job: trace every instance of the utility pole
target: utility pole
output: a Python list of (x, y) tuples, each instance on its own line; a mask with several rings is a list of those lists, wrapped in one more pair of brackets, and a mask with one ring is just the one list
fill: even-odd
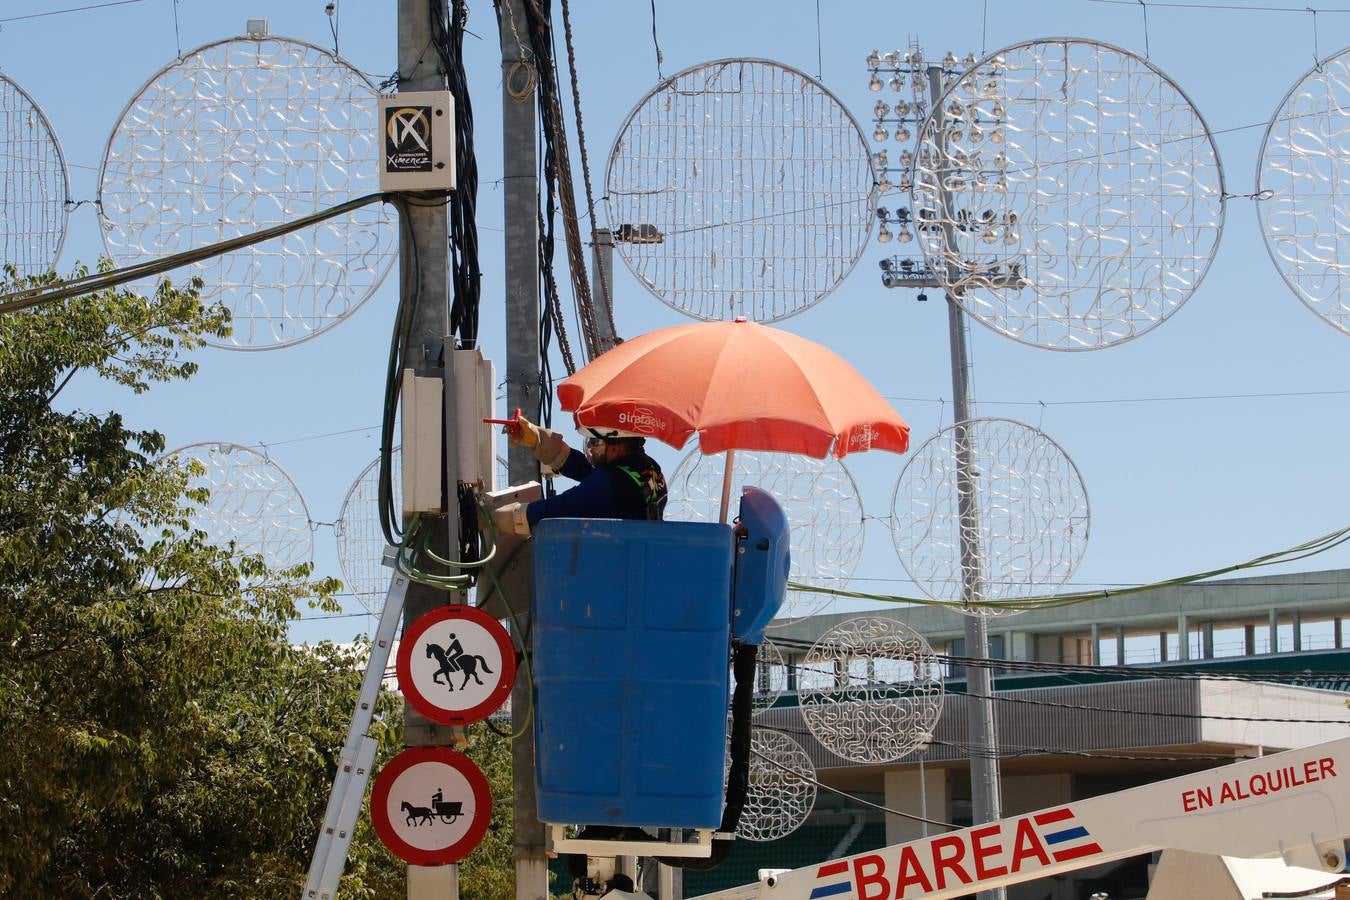
[[(540, 389), (540, 339), (537, 130), (537, 71), (529, 43), (529, 29), (524, 0), (496, 0), (502, 60), (505, 260), (505, 291), (507, 415), (518, 408), (536, 422), (544, 399)], [(511, 699), (513, 733), (520, 735), (512, 742), (514, 851), (517, 900), (549, 900), (545, 827), (537, 820), (534, 784), (535, 747), (529, 713), (532, 703), (529, 677), (518, 677)], [(530, 449), (518, 445), (508, 452), (509, 484), (522, 484), (539, 479), (539, 466)], [(514, 625), (528, 634), (528, 609), (518, 609)], [(506, 598), (519, 608), (525, 598)]]
[(617, 345), (617, 338), (610, 326), (613, 321), (613, 257), (615, 249), (613, 233), (609, 228), (597, 228), (594, 232), (595, 237), (593, 247), (592, 262), (594, 294), (595, 317), (600, 339), (600, 353), (605, 352)]
[[(413, 321), (408, 345), (404, 349), (404, 361), (424, 377), (439, 377), (443, 383), (445, 470), (444, 517), (431, 522), (430, 546), (447, 559), (458, 560), (458, 509), (456, 459), (454, 448), (455, 404), (454, 368), (452, 364), (453, 337), (450, 333), (450, 268), (447, 208), (442, 204), (404, 204), (402, 212), (407, 224), (400, 249), (400, 266), (404, 279), (417, 279), (406, 287), (413, 299)], [(446, 0), (399, 0), (397, 25), (399, 88), (408, 91), (443, 91), (448, 87), (437, 53), (429, 45), (432, 17), (446, 18)], [(457, 866), (429, 868), (409, 867), (407, 897), (411, 900), (457, 898)], [(451, 728), (430, 722), (405, 703), (405, 743), (409, 746), (442, 746), (452, 744), (455, 736)], [(429, 611), (448, 602), (444, 590), (414, 582), (409, 585), (404, 610), (404, 628)]]
[[(970, 419), (971, 395), (965, 316), (957, 300), (950, 292), (943, 292), (947, 303), (955, 428), (954, 440), (957, 466), (958, 512), (963, 603), (979, 596), (981, 577), (978, 512), (969, 439), (963, 424)], [(968, 726), (971, 739), (970, 768), (973, 822), (979, 825), (1001, 819), (1001, 797), (991, 670), (986, 666), (967, 666), (966, 671), (967, 694), (969, 698)], [(941, 105), (943, 68), (936, 65), (927, 68), (930, 102), (936, 126), (939, 159), (945, 158), (945, 112)], [(987, 618), (979, 613), (965, 614), (966, 655), (983, 661), (989, 658)], [(954, 247), (951, 200), (942, 172), (938, 179), (945, 247)], [(1001, 887), (979, 892), (979, 900), (1006, 900), (1006, 890)]]

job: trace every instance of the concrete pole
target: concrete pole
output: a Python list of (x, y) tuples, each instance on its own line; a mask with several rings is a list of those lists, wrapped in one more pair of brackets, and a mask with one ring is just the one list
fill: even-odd
[[(594, 287), (593, 303), (599, 339), (599, 352), (603, 353), (617, 345), (616, 335), (611, 327), (613, 320), (613, 265), (614, 243), (612, 231), (605, 228), (595, 229), (595, 239), (592, 248), (592, 283)], [(633, 879), (636, 885), (638, 874), (638, 857), (621, 856), (616, 859), (616, 873), (626, 875)]]
[(596, 229), (592, 260), (593, 282), (595, 289), (593, 300), (601, 353), (613, 348), (617, 342), (616, 336), (610, 326), (613, 322), (613, 257), (615, 246), (612, 232), (607, 228)]
[[(973, 462), (962, 424), (970, 418), (971, 395), (964, 315), (955, 298), (947, 295), (954, 419), (957, 424), (956, 438), (958, 497), (963, 602), (975, 599), (980, 593), (981, 572), (976, 487), (972, 474)], [(970, 697), (968, 724), (971, 741), (970, 764), (973, 824), (988, 823), (1001, 818), (1001, 792), (991, 670), (986, 666), (966, 666), (967, 693)], [(989, 643), (986, 617), (978, 614), (965, 615), (965, 640), (967, 655), (984, 661), (989, 658)], [(942, 67), (934, 65), (927, 69), (930, 99), (938, 135), (940, 155), (944, 146), (943, 127), (945, 118), (940, 102), (943, 91)], [(953, 246), (951, 198), (943, 186), (940, 193), (941, 213), (948, 246)], [(979, 900), (1006, 900), (1006, 890), (1000, 887), (977, 893)]]
[[(538, 242), (537, 79), (523, 0), (502, 0), (497, 4), (502, 61), (505, 260), (504, 284), (505, 292), (507, 416), (518, 408), (533, 421), (539, 421), (543, 398), (540, 387), (540, 319)], [(545, 829), (538, 819), (533, 777), (535, 752), (532, 728), (528, 727), (532, 699), (529, 679), (521, 675), (512, 692), (512, 731), (523, 732), (512, 744), (514, 850), (517, 900), (549, 900)], [(539, 466), (531, 451), (522, 446), (511, 448), (508, 455), (509, 483), (520, 484), (539, 479)], [(528, 609), (518, 616), (519, 627), (528, 634)], [(510, 598), (520, 606), (529, 598)]]
[[(403, 212), (409, 226), (400, 249), (400, 264), (407, 277), (418, 277), (418, 282), (410, 286), (414, 303), (413, 324), (409, 344), (404, 350), (404, 361), (421, 375), (439, 376), (443, 383), (445, 411), (445, 448), (454, 447), (454, 372), (450, 357), (453, 346), (450, 334), (450, 269), (447, 209), (442, 205), (407, 205)], [(432, 15), (446, 17), (445, 0), (398, 0), (398, 71), (403, 74), (400, 91), (444, 90), (448, 87), (436, 54), (427, 52)], [(447, 559), (458, 559), (458, 534), (456, 453), (446, 452), (447, 515), (432, 524), (431, 546)], [(457, 899), (457, 874), (447, 881), (444, 874), (419, 872), (410, 865), (407, 889), (408, 900)], [(405, 743), (409, 746), (452, 745), (455, 736), (451, 728), (432, 723), (405, 704)], [(445, 591), (412, 582), (409, 586), (404, 608), (404, 627), (448, 600)], [(456, 886), (453, 894), (443, 893), (446, 882)]]

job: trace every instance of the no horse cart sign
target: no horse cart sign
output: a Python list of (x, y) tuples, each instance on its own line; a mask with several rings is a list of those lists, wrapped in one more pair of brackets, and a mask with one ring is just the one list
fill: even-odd
[(477, 847), (487, 830), (492, 813), (492, 799), (487, 779), (469, 758), (446, 747), (406, 748), (386, 765), (375, 780), (371, 798), (371, 819), (377, 834), (389, 850), (409, 864), (424, 866), (445, 865), (459, 862)]
[(509, 635), (498, 622), (482, 610), (467, 605), (450, 605), (433, 610), (414, 621), (405, 632), (398, 650), (396, 668), (399, 685), (409, 705), (429, 720), (443, 724), (462, 725), (482, 720), (501, 707), (511, 691), (515, 675), (515, 659)]

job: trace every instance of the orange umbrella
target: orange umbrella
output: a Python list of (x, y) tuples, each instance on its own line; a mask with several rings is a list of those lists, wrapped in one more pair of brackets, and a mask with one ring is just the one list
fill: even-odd
[(909, 427), (872, 386), (845, 361), (823, 346), (783, 331), (739, 319), (732, 322), (697, 323), (661, 329), (619, 344), (558, 385), (557, 395), (564, 411), (573, 412), (580, 426), (615, 428), (651, 436), (679, 449), (697, 432), (703, 454), (741, 449), (798, 453), (822, 459), (875, 448), (901, 453), (908, 449)]

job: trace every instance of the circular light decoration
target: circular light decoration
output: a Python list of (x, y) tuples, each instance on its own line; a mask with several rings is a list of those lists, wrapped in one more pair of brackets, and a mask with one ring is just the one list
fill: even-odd
[[(109, 255), (123, 265), (137, 263), (279, 225), (377, 190), (376, 90), (348, 63), (311, 44), (288, 39), (244, 37), (206, 45), (175, 60), (150, 79), (124, 109), (107, 143), (100, 175), (104, 238)], [(239, 350), (262, 350), (292, 345), (322, 333), (352, 314), (378, 287), (396, 258), (397, 242), (393, 216), (383, 204), (372, 204), (267, 242), (221, 254), (190, 268), (205, 281), (203, 300), (223, 302), (233, 313), (233, 335), (214, 345)]]
[(781, 732), (764, 728), (754, 728), (752, 732), (748, 791), (736, 831), (737, 836), (756, 842), (774, 841), (789, 835), (803, 823), (813, 809), (816, 797), (816, 770), (807, 752), (795, 739)]
[[(392, 570), (383, 565), (383, 555), (387, 546), (380, 523), (379, 500), (379, 482), (380, 460), (378, 456), (358, 475), (345, 496), (335, 528), (338, 557), (346, 587), (355, 594), (360, 604), (369, 612), (377, 612), (391, 581)], [(401, 504), (401, 451), (395, 446), (391, 458), (393, 503), (397, 509)]]
[(752, 702), (752, 716), (756, 716), (773, 707), (782, 695), (787, 685), (787, 665), (778, 646), (766, 639), (758, 648), (756, 659), (755, 685)]
[(207, 505), (197, 508), (191, 517), (192, 527), (206, 533), (212, 542), (222, 546), (233, 541), (237, 555), (260, 555), (271, 568), (284, 568), (312, 561), (313, 539), (309, 513), (300, 492), (286, 472), (274, 462), (254, 450), (233, 443), (212, 443), (187, 445), (165, 455), (182, 461), (195, 460), (205, 468), (204, 475), (190, 479), (189, 488), (208, 488), (210, 494)]
[(1017, 44), (985, 58), (954, 81), (923, 123), (915, 156), (911, 211), (927, 264), (966, 311), (992, 329), (1022, 343), (1062, 351), (1103, 349), (1142, 335), (1165, 321), (1190, 297), (1208, 271), (1219, 242), (1224, 219), (1224, 177), (1218, 153), (1205, 122), (1181, 89), (1148, 61), (1113, 46), (1085, 39), (1053, 38)]
[(52, 127), (36, 102), (14, 82), (0, 73), (0, 111), (5, 127), (0, 136), (0, 182), (5, 186), (0, 201), (0, 264), (12, 264), (21, 278), (51, 271), (58, 260), (67, 233), (69, 188), (68, 172), (64, 157)]
[[(967, 604), (965, 600), (1008, 600), (1056, 590), (1069, 579), (1083, 557), (1089, 534), (1089, 502), (1080, 474), (1067, 454), (1043, 432), (1019, 422), (998, 418), (977, 418), (943, 429), (913, 453), (901, 473), (893, 495), (891, 527), (896, 550), (909, 576), (931, 598), (952, 603), (959, 611), (988, 616), (1001, 610)], [(963, 592), (962, 533), (973, 556), (975, 579), (969, 598)], [(958, 478), (958, 459), (969, 459), (972, 486), (968, 497), (963, 497)], [(963, 517), (963, 499), (970, 501)]]
[(923, 636), (893, 618), (863, 616), (843, 621), (820, 636), (798, 668), (798, 695), (803, 718), (816, 741), (840, 758), (864, 764), (880, 764), (896, 760), (927, 743), (942, 712), (944, 691), (939, 662)]
[(1342, 182), (1350, 176), (1350, 161), (1345, 150), (1350, 129), (1350, 50), (1344, 50), (1310, 69), (1285, 95), (1266, 130), (1258, 165), (1257, 182), (1259, 220), (1266, 246), (1282, 278), (1303, 303), (1340, 332), (1350, 334), (1350, 249), (1345, 246), (1344, 208), (1350, 193)]
[(661, 301), (692, 318), (717, 321), (742, 317), (770, 323), (803, 311), (827, 296), (852, 270), (868, 241), (874, 216), (876, 185), (869, 149), (856, 121), (829, 91), (802, 72), (775, 62), (753, 59), (723, 59), (683, 70), (649, 92), (627, 117), (611, 150), (604, 189), (617, 250), (637, 279)]
[[(863, 510), (857, 486), (843, 463), (832, 457), (821, 460), (802, 455), (738, 450), (734, 456), (731, 492), (733, 505), (747, 484), (767, 491), (782, 507), (790, 526), (791, 581), (829, 587), (842, 586), (852, 575), (861, 557), (864, 533)], [(671, 498), (664, 514), (668, 520), (718, 522), (726, 462), (721, 454), (705, 456), (696, 449), (684, 457), (669, 480)], [(793, 619), (817, 613), (833, 600), (833, 595), (789, 590), (776, 619)]]

